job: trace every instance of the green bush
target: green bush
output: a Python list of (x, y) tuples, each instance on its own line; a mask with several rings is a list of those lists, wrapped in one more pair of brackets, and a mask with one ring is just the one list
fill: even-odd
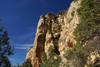
[[(75, 46), (75, 48), (74, 46), (72, 50), (70, 49), (66, 51), (66, 54), (68, 55), (65, 56), (68, 60), (72, 62), (73, 66), (78, 67), (82, 66), (83, 67), (86, 62), (87, 56), (89, 56), (89, 54), (85, 49), (84, 47), (83, 47), (79, 44)], [(87, 47), (86, 49), (88, 49)]]
[(73, 17), (74, 15), (75, 11), (74, 10), (71, 14)]
[[(62, 29), (61, 30), (61, 26), (59, 26), (59, 23), (57, 19), (56, 18), (55, 23), (58, 25), (56, 33), (57, 32), (59, 32), (60, 33)], [(53, 30), (55, 33), (55, 29), (56, 29), (55, 27)]]
[(60, 10), (59, 13), (65, 13), (66, 11), (67, 10), (62, 10), (64, 11)]
[(41, 55), (42, 63), (46, 63), (45, 62), (47, 59), (46, 53), (44, 52), (42, 52)]
[(77, 0), (74, 0), (75, 3)]
[[(61, 58), (55, 59), (54, 60), (54, 55), (52, 53), (52, 56), (48, 59), (46, 59), (47, 57), (42, 58), (42, 60), (45, 59), (45, 61), (39, 65), (41, 66), (39, 67), (59, 67), (60, 61), (61, 63)], [(44, 54), (41, 55), (44, 56)]]
[(55, 23), (59, 24), (58, 20), (56, 18)]
[(60, 13), (64, 12), (60, 10), (59, 13)]
[(60, 10), (59, 13), (63, 13), (64, 16), (67, 12), (67, 10), (62, 10), (64, 11)]
[(22, 67), (32, 67), (31, 62), (30, 58), (29, 60), (28, 58), (22, 65)]
[(54, 52), (54, 50), (52, 46), (50, 46), (48, 50), (50, 52)]
[(50, 52), (50, 56), (49, 54), (50, 58), (48, 60), (45, 52), (41, 53), (42, 63), (41, 62), (40, 67), (59, 67), (60, 61), (61, 63), (61, 58), (60, 57), (56, 59), (54, 59), (54, 56), (58, 56), (54, 53), (54, 50), (52, 46), (50, 46), (48, 50)]

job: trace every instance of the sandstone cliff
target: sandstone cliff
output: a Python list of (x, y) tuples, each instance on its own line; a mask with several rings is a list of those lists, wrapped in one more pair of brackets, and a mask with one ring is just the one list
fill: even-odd
[[(70, 63), (71, 62), (68, 62), (65, 56), (66, 52), (66, 50), (71, 49), (73, 48), (76, 43), (75, 39), (74, 41), (74, 36), (73, 34), (74, 30), (80, 22), (80, 17), (77, 12), (77, 10), (80, 6), (81, 8), (81, 0), (76, 0), (78, 1), (73, 1), (70, 6), (66, 11), (59, 13), (56, 15), (53, 13), (49, 13), (44, 16), (42, 14), (40, 17), (38, 24), (35, 38), (33, 48), (32, 48), (27, 51), (27, 55), (26, 59), (31, 59), (32, 66), (35, 67), (39, 67), (39, 64), (42, 63), (43, 63), (41, 57), (41, 53), (44, 52), (46, 53), (47, 58), (50, 58), (50, 52), (48, 51), (50, 46), (52, 46), (55, 51), (59, 53), (57, 55), (62, 58), (61, 62), (59, 66), (62, 67), (66, 67), (66, 66), (70, 67), (75, 67), (71, 64)], [(94, 52), (91, 52), (90, 55), (90, 57), (88, 57), (87, 64), (89, 64), (93, 62), (94, 63), (95, 63), (94, 61), (98, 55), (98, 57), (100, 57), (98, 53)], [(66, 64), (69, 63), (69, 65), (69, 66)], [(91, 58), (92, 58), (91, 60), (88, 59)], [(91, 57), (94, 57), (94, 60), (93, 58)], [(84, 44), (85, 45), (87, 42)], [(92, 54), (94, 53), (95, 55)], [(85, 66), (87, 66), (86, 64)]]

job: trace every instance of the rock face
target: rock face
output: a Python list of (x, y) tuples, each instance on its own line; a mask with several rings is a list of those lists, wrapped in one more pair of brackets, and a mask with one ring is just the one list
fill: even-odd
[[(69, 47), (72, 48), (75, 43), (75, 41), (74, 41), (72, 33), (73, 33), (74, 29), (79, 22), (79, 18), (77, 13), (76, 11), (78, 7), (79, 9), (80, 4), (80, 0), (76, 2), (72, 2), (70, 7), (67, 11), (66, 9), (65, 15), (64, 12), (60, 13), (59, 12), (56, 16), (54, 13), (49, 13), (44, 16), (42, 16), (44, 15), (40, 16), (40, 19), (38, 23), (36, 35), (35, 37), (33, 49), (31, 49), (29, 51), (27, 54), (26, 60), (27, 59), (29, 59), (30, 58), (32, 62), (32, 66), (35, 67), (39, 67), (39, 64), (42, 63), (41, 57), (41, 53), (44, 52), (46, 52), (48, 58), (49, 58), (49, 54), (48, 50), (50, 46), (53, 46), (54, 49), (56, 49), (56, 51), (59, 51), (61, 57), (63, 56), (64, 50), (65, 49)], [(75, 12), (73, 17), (71, 14), (74, 10), (74, 12)], [(30, 54), (30, 52), (32, 52), (32, 50), (33, 50), (33, 53)]]
[(26, 60), (27, 59), (31, 59), (32, 61), (33, 52), (33, 48), (31, 48), (27, 50)]
[(40, 19), (38, 23), (36, 35), (34, 43), (33, 52), (32, 65), (34, 67), (38, 67), (39, 63), (42, 63), (41, 58), (41, 52), (45, 51), (44, 50), (44, 44), (45, 46), (44, 42), (45, 44), (45, 39), (46, 35), (45, 37), (47, 31), (47, 27), (45, 26), (47, 26), (45, 22), (45, 18), (42, 16), (40, 16)]
[[(75, 42), (73, 34), (74, 28), (76, 28), (77, 24), (79, 23), (80, 19), (78, 15), (76, 10), (80, 7), (81, 0), (80, 2), (80, 0), (76, 2), (72, 2), (70, 7), (69, 7), (67, 12), (64, 17), (64, 24), (65, 24), (63, 29), (61, 33), (61, 35), (59, 41), (59, 49), (61, 56), (62, 56), (64, 52), (63, 51), (64, 47), (65, 49), (69, 47), (72, 48), (74, 46)], [(71, 13), (74, 12), (74, 14), (72, 17)]]
[[(32, 48), (27, 51), (27, 55), (26, 59), (31, 59), (32, 65), (32, 67), (39, 67), (39, 64), (42, 63), (41, 54), (43, 52), (45, 52), (47, 56), (48, 59), (50, 54), (48, 51), (48, 50), (51, 45), (58, 53), (59, 51), (59, 55), (62, 59), (62, 63), (61, 61), (60, 67), (66, 67), (67, 59), (62, 55), (64, 55), (66, 50), (69, 48), (73, 48), (74, 44), (75, 46), (76, 40), (75, 42), (73, 34), (74, 30), (79, 22), (80, 22), (80, 18), (77, 12), (77, 10), (80, 6), (81, 0), (77, 0), (76, 2), (73, 1), (68, 9), (64, 12), (59, 13), (56, 15), (53, 13), (49, 13), (44, 16), (42, 15), (41, 14), (40, 19), (38, 23), (36, 34), (34, 42), (34, 44), (33, 48)], [(92, 60), (87, 63), (92, 63), (94, 59), (92, 59)], [(91, 58), (93, 58), (94, 55), (91, 54)], [(70, 66), (68, 67), (72, 67), (74, 66)], [(95, 56), (94, 58), (96, 58)], [(97, 54), (96, 55), (97, 57)]]

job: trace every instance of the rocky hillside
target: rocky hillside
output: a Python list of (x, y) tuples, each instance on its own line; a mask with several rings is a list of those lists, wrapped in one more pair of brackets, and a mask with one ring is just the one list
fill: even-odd
[(42, 14), (40, 17), (38, 24), (35, 38), (33, 48), (30, 48), (27, 52), (27, 54), (26, 59), (30, 59), (31, 61), (32, 67), (99, 67), (100, 65), (100, 45), (99, 46), (100, 42), (100, 28), (99, 30), (100, 26), (100, 1), (98, 0), (74, 0), (70, 5), (70, 7), (66, 10), (60, 12), (56, 15), (53, 13), (49, 13), (44, 16)]

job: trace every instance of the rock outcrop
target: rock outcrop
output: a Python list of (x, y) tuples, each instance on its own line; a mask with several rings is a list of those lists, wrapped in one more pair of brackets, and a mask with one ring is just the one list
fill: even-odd
[[(30, 55), (34, 55), (32, 57), (28, 57), (25, 59), (30, 58), (31, 58), (32, 64), (33, 67), (39, 67), (39, 64), (42, 63), (41, 57), (41, 53), (44, 52), (46, 52), (48, 58), (49, 58), (49, 54), (48, 50), (50, 46), (54, 46), (52, 47), (56, 49), (56, 51), (59, 51), (61, 57), (63, 56), (64, 50), (65, 49), (68, 47), (72, 48), (74, 46), (75, 42), (72, 34), (74, 30), (74, 29), (79, 22), (79, 18), (77, 13), (76, 11), (78, 7), (79, 9), (80, 4), (80, 0), (76, 2), (72, 2), (71, 5), (65, 13), (64, 12), (60, 13), (59, 12), (56, 16), (54, 13), (49, 13), (44, 16), (42, 16), (44, 15), (40, 16), (40, 19), (38, 23), (36, 34), (34, 42), (33, 51), (34, 52)], [(74, 10), (75, 13), (74, 16), (71, 16), (71, 14)]]
[[(53, 13), (49, 13), (44, 16), (42, 14), (40, 17), (38, 24), (35, 38), (33, 48), (32, 48), (27, 51), (27, 55), (26, 59), (31, 59), (32, 67), (39, 67), (39, 64), (42, 63), (41, 54), (43, 52), (45, 52), (47, 56), (47, 58), (50, 58), (49, 54), (50, 55), (50, 53), (48, 51), (49, 47), (52, 46), (55, 51), (59, 53), (59, 55), (62, 59), (61, 64), (60, 62), (60, 67), (66, 67), (67, 65), (65, 64), (67, 64), (67, 60), (64, 56), (65, 53), (67, 49), (70, 49), (68, 48), (72, 49), (76, 43), (75, 39), (74, 41), (74, 36), (73, 34), (74, 30), (80, 22), (80, 18), (77, 12), (77, 9), (81, 6), (80, 3), (81, 5), (81, 0), (78, 0), (74, 2), (75, 1), (73, 1), (68, 9), (64, 12), (59, 13), (56, 15)], [(88, 58), (87, 64), (92, 63), (96, 63), (92, 61), (94, 61), (94, 59), (90, 60), (88, 59), (91, 58), (94, 56), (92, 53), (91, 53), (89, 58)], [(74, 66), (70, 65), (67, 67), (72, 67)], [(99, 59), (99, 56), (98, 54), (94, 55), (97, 56), (98, 56)], [(96, 59), (97, 57), (93, 57)]]
[(31, 59), (32, 61), (33, 52), (33, 48), (31, 48), (27, 50), (26, 60), (27, 59)]
[(47, 30), (47, 25), (46, 25), (44, 16), (40, 16), (40, 19), (38, 23), (36, 35), (34, 42), (33, 52), (32, 65), (34, 67), (38, 67), (39, 63), (42, 63), (41, 57), (41, 53), (44, 51), (45, 39), (46, 35), (45, 37)]

